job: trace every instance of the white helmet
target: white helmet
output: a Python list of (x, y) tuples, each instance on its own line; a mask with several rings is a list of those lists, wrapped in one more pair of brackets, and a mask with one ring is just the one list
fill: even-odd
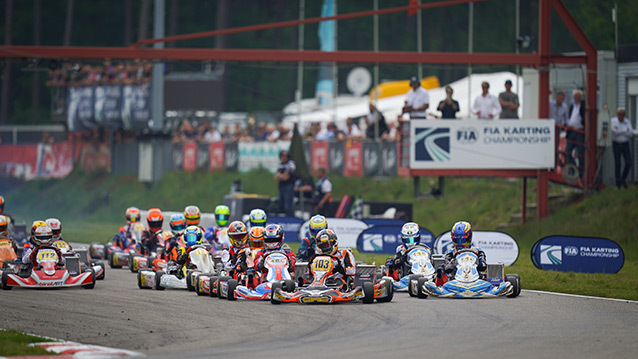
[(51, 228), (47, 225), (43, 225), (45, 226), (40, 226), (36, 228), (34, 234), (33, 239), (36, 244), (40, 246), (46, 246), (50, 245), (53, 241), (53, 234)]
[(401, 231), (401, 239), (404, 245), (410, 247), (420, 243), (420, 229), (418, 224), (413, 222), (408, 222), (403, 225)]
[(53, 236), (53, 241), (58, 241), (61, 237), (61, 227), (62, 227), (61, 223), (58, 219), (54, 218), (50, 218), (45, 220), (45, 223), (51, 228)]

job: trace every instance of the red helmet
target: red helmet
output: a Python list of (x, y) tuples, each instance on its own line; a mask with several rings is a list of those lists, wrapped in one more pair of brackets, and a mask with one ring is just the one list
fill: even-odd
[(243, 222), (239, 221), (235, 221), (230, 224), (228, 231), (228, 236), (231, 243), (234, 247), (239, 248), (243, 248), (246, 246), (248, 234), (247, 236), (247, 227)]
[(125, 215), (127, 224), (130, 223), (135, 222), (139, 222), (140, 220), (140, 210), (136, 207), (130, 207), (126, 209), (126, 211)]
[(147, 221), (149, 229), (153, 232), (157, 232), (157, 231), (161, 230), (163, 223), (163, 216), (161, 210), (158, 208), (153, 208), (148, 210), (147, 217)]

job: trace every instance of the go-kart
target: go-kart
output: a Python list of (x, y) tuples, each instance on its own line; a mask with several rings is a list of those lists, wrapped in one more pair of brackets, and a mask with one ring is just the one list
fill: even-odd
[(251, 300), (266, 300), (270, 299), (271, 289), (277, 287), (282, 288), (288, 291), (293, 291), (295, 287), (295, 283), (291, 275), (288, 270), (289, 266), (289, 260), (284, 251), (273, 251), (264, 256), (264, 267), (268, 269), (267, 274), (263, 277), (263, 282), (257, 285), (253, 288), (250, 287), (257, 275), (251, 277), (250, 271), (244, 277), (244, 285), (239, 285), (241, 282), (236, 279), (220, 279), (218, 282), (218, 287), (217, 291), (219, 298), (226, 298), (229, 300), (234, 300), (241, 298)]
[(18, 255), (14, 249), (12, 241), (8, 238), (0, 238), (0, 265), (1, 263), (0, 276), (2, 273), (2, 269), (13, 268), (17, 265), (19, 265), (20, 261)]
[(229, 263), (230, 258), (230, 254), (228, 250), (222, 250), (217, 252), (213, 255), (216, 271), (209, 273), (203, 273), (196, 276), (194, 282), (195, 290), (198, 295), (208, 295), (211, 297), (218, 297), (220, 285), (219, 285), (220, 281), (238, 280), (238, 277), (233, 267), (224, 268), (224, 263)]
[(394, 290), (397, 291), (408, 291), (411, 297), (417, 295), (416, 285), (419, 278), (425, 278), (424, 281), (432, 281), (437, 273), (432, 262), (432, 254), (429, 248), (422, 246), (416, 246), (407, 251), (407, 256), (406, 263), (404, 263), (402, 273), (408, 273), (398, 280), (398, 271), (388, 271), (387, 275), (392, 278)]
[[(136, 248), (136, 253), (130, 254), (128, 258), (128, 266), (132, 273), (137, 273), (140, 269), (149, 268), (153, 268), (155, 263), (156, 263), (155, 267), (159, 266), (155, 260), (159, 257), (161, 257), (161, 253), (166, 250), (166, 247), (170, 239), (174, 238), (173, 237), (172, 233), (167, 231), (163, 231), (157, 235), (158, 241), (157, 248), (157, 252), (151, 252), (149, 256), (140, 254), (141, 250), (142, 249)], [(165, 260), (163, 266), (166, 267)]]
[(85, 248), (80, 248), (72, 249), (69, 243), (63, 240), (56, 240), (52, 245), (60, 250), (60, 251), (67, 261), (71, 258), (77, 257), (79, 261), (81, 270), (84, 271), (88, 268), (90, 268), (94, 271), (97, 280), (103, 280), (105, 277), (105, 267), (103, 263), (93, 262), (90, 259), (88, 252)]
[(359, 286), (354, 283), (350, 283), (344, 291), (343, 286), (343, 279), (335, 280), (332, 276), (335, 272), (335, 268), (334, 257), (327, 255), (318, 255), (313, 260), (308, 268), (311, 279), (308, 285), (299, 286), (296, 291), (287, 291), (291, 288), (282, 288), (279, 283), (274, 284), (271, 291), (271, 304), (289, 303), (293, 302), (306, 304), (317, 303), (330, 304), (328, 303), (349, 302), (356, 301), (360, 299), (367, 304), (372, 303), (375, 299), (379, 302), (388, 302), (392, 300), (393, 294), (393, 288), (391, 278), (384, 278), (376, 284), (374, 279), (362, 281)]
[(478, 261), (477, 251), (474, 249), (463, 249), (457, 254), (456, 259), (457, 263), (453, 278), (442, 285), (438, 286), (431, 281), (426, 281), (424, 277), (417, 280), (418, 298), (425, 298), (429, 295), (440, 297), (465, 298), (480, 298), (506, 296), (512, 298), (518, 296), (521, 290), (521, 281), (519, 276), (515, 274), (504, 275), (504, 264), (488, 264), (487, 269), (486, 280), (481, 278), (481, 276), (477, 269)]
[(155, 271), (147, 269), (141, 269), (138, 273), (137, 278), (139, 289), (153, 288), (157, 290), (163, 290), (167, 288), (180, 289), (187, 289), (194, 292), (197, 275), (204, 273), (214, 273), (214, 268), (213, 261), (208, 250), (203, 246), (197, 246), (189, 253), (190, 263), (190, 269), (183, 265), (181, 269), (170, 261), (166, 268), (166, 271), (162, 270)]
[(78, 257), (73, 257), (65, 258), (67, 262), (64, 267), (58, 267), (58, 255), (53, 248), (41, 248), (37, 253), (34, 267), (26, 277), (19, 276), (10, 269), (3, 271), (1, 283), (2, 289), (9, 290), (13, 287), (34, 288), (56, 288), (82, 286), (87, 289), (93, 289), (95, 285), (96, 279), (94, 271), (90, 268), (83, 270)]

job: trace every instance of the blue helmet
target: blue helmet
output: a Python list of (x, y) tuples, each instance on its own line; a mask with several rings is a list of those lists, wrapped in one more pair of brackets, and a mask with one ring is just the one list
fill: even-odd
[(178, 236), (182, 234), (186, 228), (186, 219), (185, 217), (182, 213), (172, 214), (169, 223), (172, 233), (176, 236)]
[(267, 215), (265, 211), (261, 209), (252, 209), (249, 215), (249, 219), (251, 227), (266, 227)]
[(420, 243), (421, 238), (419, 224), (412, 222), (408, 222), (403, 225), (401, 231), (401, 239), (404, 245), (409, 246), (413, 246)]
[(453, 242), (456, 249), (470, 248), (472, 240), (472, 231), (470, 223), (465, 221), (459, 221), (454, 224), (451, 231), (451, 237)]
[(191, 226), (187, 227), (184, 233), (184, 244), (188, 247), (204, 243), (203, 242), (203, 235), (200, 227), (198, 226)]

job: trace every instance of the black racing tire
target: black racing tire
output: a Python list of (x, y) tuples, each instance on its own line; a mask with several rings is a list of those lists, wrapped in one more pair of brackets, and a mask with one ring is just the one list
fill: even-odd
[(208, 293), (211, 298), (213, 297), (217, 297), (216, 284), (219, 278), (218, 276), (211, 276), (209, 282), (209, 293)]
[(275, 304), (277, 305), (282, 303), (274, 297), (275, 290), (278, 289), (282, 289), (283, 285), (283, 283), (281, 282), (273, 282), (271, 286), (271, 297), (270, 297), (272, 305), (273, 304)]
[(136, 273), (140, 270), (139, 263), (140, 262), (135, 262), (134, 258), (143, 258), (144, 256), (137, 254), (132, 254), (134, 255), (129, 255), (128, 264), (129, 262), (129, 268), (131, 272)]
[(114, 252), (110, 252), (108, 258), (108, 263), (111, 268), (122, 268), (122, 266), (120, 265), (115, 265), (114, 262)]
[(201, 274), (196, 276), (195, 289), (196, 294), (199, 296), (203, 296), (207, 294), (208, 293), (204, 293), (200, 287), (200, 280)]
[(3, 290), (10, 290), (14, 287), (8, 285), (8, 274), (12, 273), (12, 271), (10, 270), (5, 270), (4, 272), (3, 270), (1, 281), (1, 286)]
[(291, 293), (295, 291), (295, 282), (292, 280), (284, 280), (282, 284), (282, 290), (286, 291), (287, 292), (291, 292)]
[(147, 263), (145, 268), (152, 268), (153, 260), (156, 258), (154, 257), (149, 256), (148, 258), (147, 256)]
[(383, 278), (382, 280), (388, 294), (386, 297), (377, 299), (377, 302), (382, 303), (386, 302), (390, 302), (393, 298), (394, 293), (394, 289), (392, 281), (390, 278)]
[(518, 296), (520, 294), (521, 290), (521, 280), (519, 275), (515, 274), (508, 274), (505, 276), (505, 280), (511, 283), (513, 287), (513, 289), (512, 294), (506, 296), (509, 298), (514, 298)]
[(413, 274), (409, 276), (408, 287), (408, 292), (411, 297), (417, 297), (417, 293), (416, 288), (413, 287), (413, 281), (417, 281), (423, 275), (417, 274)]
[(192, 277), (193, 273), (192, 270), (188, 270), (186, 274), (186, 279), (187, 289), (190, 293), (191, 292), (195, 291), (196, 288), (192, 285)]
[(165, 275), (165, 272), (160, 270), (160, 271), (155, 272), (155, 289), (158, 290), (165, 290), (165, 288), (160, 285), (160, 282), (163, 275)]
[(96, 276), (94, 271), (92, 270), (94, 269), (89, 269), (84, 273), (89, 272), (91, 273), (91, 279), (92, 279), (91, 283), (83, 286), (81, 286), (85, 289), (94, 289), (96, 282)]
[(370, 304), (374, 302), (374, 288), (373, 283), (369, 281), (366, 281), (362, 283), (362, 284), (364, 295), (363, 299), (362, 300), (364, 304)]
[(222, 286), (222, 282), (228, 282), (233, 277), (225, 276), (220, 276), (217, 282), (217, 297), (220, 299), (224, 299), (224, 296), (223, 298), (221, 288)]
[(137, 284), (139, 289), (145, 289), (147, 288), (142, 285), (141, 276), (143, 271), (139, 271), (137, 274)]
[(227, 286), (228, 290), (227, 288), (228, 293), (227, 294), (227, 298), (229, 301), (233, 301), (237, 300), (237, 299), (235, 295), (235, 290), (238, 285), (238, 281), (234, 279), (230, 279), (228, 282)]
[(105, 265), (102, 263), (97, 263), (96, 265), (100, 266), (102, 270), (102, 273), (98, 276), (95, 278), (98, 280), (104, 280), (105, 278), (105, 272), (106, 274)]
[(417, 297), (423, 299), (425, 299), (429, 296), (423, 290), (424, 285), (427, 281), (427, 278), (423, 277), (422, 277), (417, 280)]

